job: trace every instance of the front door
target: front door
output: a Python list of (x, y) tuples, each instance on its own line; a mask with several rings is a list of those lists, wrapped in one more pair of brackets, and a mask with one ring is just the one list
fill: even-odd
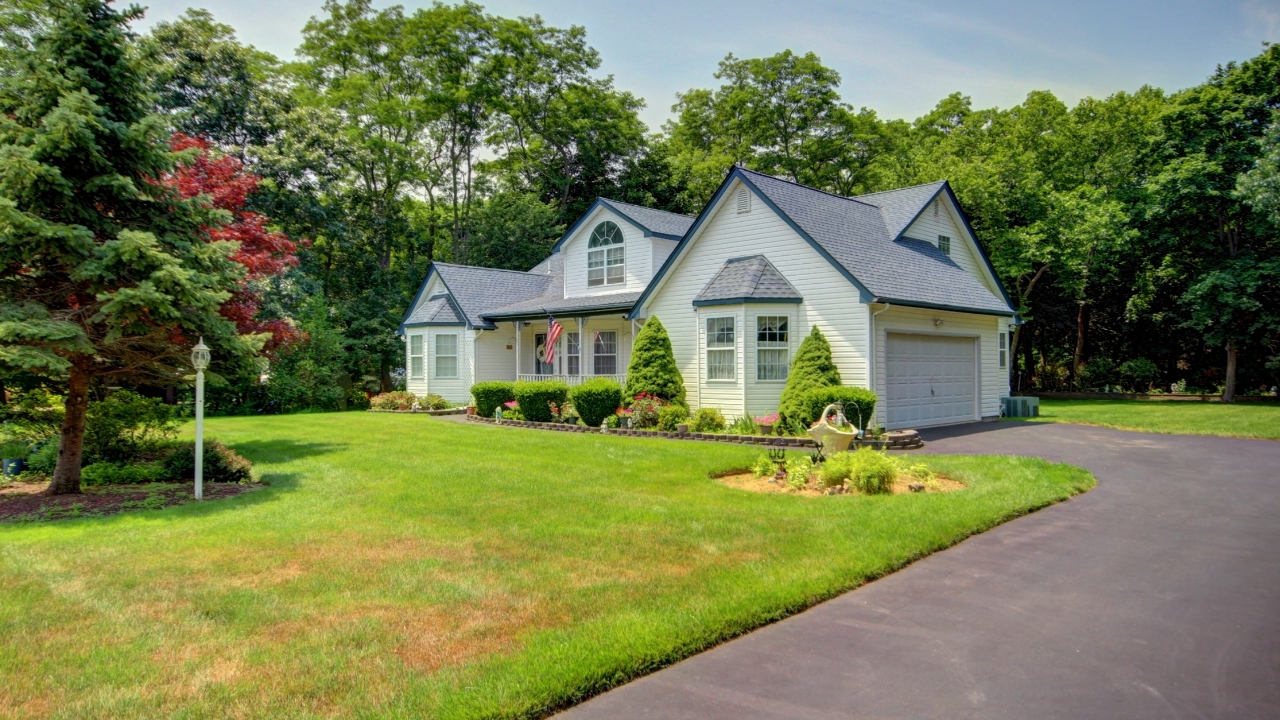
[(535, 354), (536, 374), (541, 375), (554, 375), (554, 364), (544, 362), (547, 350), (546, 345), (547, 334), (543, 333), (535, 334), (535, 344), (536, 352)]

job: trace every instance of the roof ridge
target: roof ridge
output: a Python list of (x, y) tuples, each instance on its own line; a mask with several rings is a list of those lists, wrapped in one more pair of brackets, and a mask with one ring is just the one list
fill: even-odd
[(945, 179), (915, 184), (892, 189), (860, 194), (858, 198), (891, 193), (932, 185), (945, 183), (949, 182)]
[(598, 199), (612, 204), (628, 206), (671, 215), (678, 217), (689, 219), (696, 219), (696, 216), (693, 216), (655, 208), (644, 205), (622, 201), (600, 196)]
[(433, 261), (433, 265), (469, 269), (475, 269), (498, 272), (512, 273), (524, 275), (531, 277), (548, 277), (550, 274), (534, 273), (527, 271), (519, 271), (502, 268), (494, 268), (482, 266), (475, 266), (437, 261)]
[(738, 168), (739, 170), (759, 176), (767, 178), (831, 197), (837, 199), (854, 202), (869, 207), (879, 210), (879, 206), (860, 200), (856, 197), (843, 196), (813, 187), (794, 181), (745, 168)]

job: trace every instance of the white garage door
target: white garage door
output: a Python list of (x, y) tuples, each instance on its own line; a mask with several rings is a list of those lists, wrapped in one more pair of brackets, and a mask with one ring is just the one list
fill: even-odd
[(975, 420), (976, 395), (975, 339), (889, 333), (886, 350), (887, 414), (889, 428), (918, 427)]

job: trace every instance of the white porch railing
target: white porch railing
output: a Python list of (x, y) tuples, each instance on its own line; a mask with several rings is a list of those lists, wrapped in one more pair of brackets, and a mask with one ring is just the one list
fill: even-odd
[(598, 378), (606, 378), (614, 381), (621, 385), (625, 386), (626, 382), (626, 374), (602, 375), (580, 375), (546, 374), (542, 375), (536, 374), (518, 374), (517, 379), (520, 381), (532, 381), (555, 380), (561, 381), (570, 386), (578, 385), (584, 382)]

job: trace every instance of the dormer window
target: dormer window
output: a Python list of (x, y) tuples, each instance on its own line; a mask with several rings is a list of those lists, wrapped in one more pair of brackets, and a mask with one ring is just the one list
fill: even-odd
[(619, 284), (623, 283), (625, 279), (624, 265), (625, 261), (625, 252), (623, 235), (619, 227), (611, 221), (606, 221), (597, 225), (591, 234), (588, 247), (588, 259), (587, 282), (588, 286), (597, 286)]

